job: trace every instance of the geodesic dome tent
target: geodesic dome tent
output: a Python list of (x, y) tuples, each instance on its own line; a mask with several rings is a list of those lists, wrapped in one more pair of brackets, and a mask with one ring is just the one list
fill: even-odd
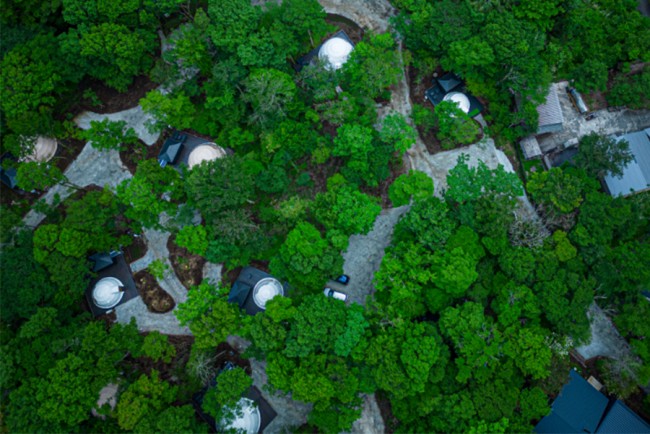
[(234, 420), (224, 424), (222, 420), (221, 426), (222, 425), (225, 431), (229, 431), (234, 430), (239, 433), (254, 434), (258, 433), (261, 425), (261, 415), (258, 407), (253, 400), (246, 398), (241, 398), (238, 402)]
[(348, 59), (350, 54), (354, 48), (352, 43), (342, 37), (337, 36), (329, 39), (322, 45), (318, 53), (319, 59), (324, 62), (326, 68), (336, 70), (341, 68)]
[(276, 296), (283, 296), (284, 292), (282, 284), (276, 279), (271, 277), (268, 277), (261, 280), (254, 286), (252, 295), (254, 303), (261, 309), (265, 309), (266, 303)]
[(462, 111), (467, 114), (470, 110), (470, 102), (467, 96), (460, 92), (449, 92), (443, 99), (443, 101), (447, 101), (455, 103), (458, 107)]
[(92, 299), (95, 305), (103, 309), (109, 309), (117, 305), (121, 300), (124, 294), (124, 286), (120, 280), (113, 277), (105, 277), (98, 281), (95, 286), (92, 293)]
[(35, 141), (32, 149), (30, 154), (22, 158), (22, 161), (28, 161), (39, 162), (43, 163), (51, 160), (54, 156), (58, 148), (58, 144), (56, 140), (48, 137), (38, 136)]
[(205, 143), (194, 148), (191, 152), (188, 157), (188, 166), (190, 169), (199, 164), (205, 161), (210, 161), (222, 158), (227, 155), (224, 149), (213, 143)]

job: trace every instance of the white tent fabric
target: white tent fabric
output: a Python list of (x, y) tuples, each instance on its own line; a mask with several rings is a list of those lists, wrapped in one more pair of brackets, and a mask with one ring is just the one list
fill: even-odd
[(347, 61), (349, 56), (353, 49), (353, 46), (345, 39), (339, 37), (335, 37), (326, 41), (321, 47), (318, 54), (320, 59), (325, 62), (326, 68), (336, 70), (341, 68), (343, 64)]
[(256, 434), (259, 430), (261, 422), (261, 415), (258, 407), (255, 405), (253, 401), (247, 398), (242, 398), (238, 401), (237, 405), (241, 412), (238, 417), (225, 427), (226, 431), (234, 430), (248, 434)]
[(31, 154), (26, 156), (22, 159), (23, 161), (46, 162), (52, 159), (57, 151), (58, 145), (57, 141), (55, 139), (41, 136), (38, 136), (35, 141), (33, 147)]
[(109, 309), (117, 305), (123, 297), (124, 293), (120, 288), (124, 286), (121, 281), (113, 277), (105, 277), (98, 281), (94, 287), (92, 296), (94, 304), (103, 309)]
[(196, 147), (190, 154), (188, 158), (188, 165), (190, 169), (204, 161), (210, 161), (218, 159), (224, 157), (226, 154), (225, 150), (213, 143), (206, 143)]
[(455, 103), (465, 114), (469, 113), (470, 108), (470, 104), (469, 100), (467, 96), (460, 92), (450, 92), (444, 96), (443, 101), (450, 101)]
[(278, 295), (283, 296), (283, 287), (281, 283), (276, 279), (270, 277), (262, 279), (257, 283), (253, 289), (253, 300), (258, 307), (265, 310), (266, 303), (273, 298)]

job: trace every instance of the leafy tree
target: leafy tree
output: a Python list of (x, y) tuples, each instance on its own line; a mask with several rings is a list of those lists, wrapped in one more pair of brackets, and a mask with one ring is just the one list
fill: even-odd
[(437, 130), (437, 137), (441, 142), (443, 149), (452, 149), (458, 145), (468, 145), (475, 142), (480, 132), (479, 126), (462, 110), (453, 101), (442, 101), (436, 106), (434, 114), (436, 119)]
[(116, 193), (118, 201), (125, 206), (124, 215), (133, 221), (137, 230), (142, 226), (146, 228), (161, 228), (160, 219), (160, 214), (164, 212), (170, 215), (175, 215), (178, 208), (174, 201), (180, 201), (184, 199), (184, 192), (179, 173), (171, 167), (161, 167), (156, 160), (150, 159), (139, 162), (134, 177), (123, 181), (118, 185)]
[(337, 131), (337, 135), (334, 140), (334, 147), (331, 153), (335, 156), (342, 156), (347, 157), (347, 162), (346, 166), (342, 171), (346, 178), (357, 183), (363, 182), (370, 186), (377, 186), (379, 182), (388, 175), (387, 166), (392, 153), (387, 146), (382, 148), (373, 142), (373, 129), (357, 124), (344, 124)]
[(89, 130), (82, 130), (79, 134), (81, 138), (90, 142), (93, 147), (100, 150), (117, 150), (121, 151), (127, 149), (126, 145), (133, 145), (138, 143), (138, 138), (133, 128), (126, 128), (126, 121), (112, 121), (106, 118), (101, 121), (91, 121)]
[(401, 206), (409, 204), (411, 200), (416, 201), (428, 198), (433, 195), (434, 187), (432, 179), (423, 172), (415, 170), (409, 170), (408, 174), (403, 174), (397, 177), (389, 189), (389, 196), (394, 207)]
[(287, 279), (295, 285), (306, 291), (315, 291), (323, 285), (330, 276), (342, 273), (342, 259), (339, 253), (325, 240), (314, 226), (305, 222), (300, 222), (287, 236), (277, 255), (273, 257), (269, 265), (271, 272), (275, 275)]
[(3, 307), (1, 314), (2, 321), (9, 324), (21, 318), (26, 319), (36, 312), (39, 305), (50, 300), (52, 296), (51, 284), (46, 270), (33, 259), (33, 252), (32, 233), (28, 231), (21, 231), (18, 235), (14, 245), (6, 246), (0, 252), (0, 268), (5, 271), (0, 274), (0, 285), (3, 289), (0, 293), (0, 303)]
[(344, 183), (346, 181), (337, 175), (328, 180), (328, 192), (317, 194), (313, 206), (313, 211), (316, 218), (327, 230), (340, 230), (344, 235), (361, 234), (367, 234), (372, 228), (375, 220), (381, 211), (381, 206), (373, 198), (358, 191), (355, 187), (348, 184), (342, 184), (336, 185), (339, 181)]
[(624, 140), (619, 140), (594, 133), (592, 133), (581, 138), (579, 143), (578, 152), (574, 159), (575, 165), (584, 170), (591, 177), (601, 178), (609, 173), (614, 176), (621, 177), (625, 166), (634, 159), (629, 149), (629, 143)]
[(237, 403), (245, 392), (250, 388), (253, 382), (252, 378), (240, 367), (238, 367), (222, 372), (217, 378), (217, 382), (216, 386), (209, 388), (205, 395), (202, 403), (202, 407), (205, 412), (213, 417), (218, 422), (225, 418), (232, 417)]
[(447, 182), (449, 187), (445, 194), (446, 199), (456, 203), (462, 203), (474, 200), (489, 193), (496, 195), (503, 196), (512, 200), (516, 197), (523, 194), (523, 188), (516, 174), (507, 172), (501, 164), (494, 170), (489, 169), (485, 163), (479, 160), (477, 167), (469, 167), (467, 163), (469, 157), (465, 154), (461, 154), (458, 159), (458, 164), (448, 173)]
[(39, 190), (45, 190), (48, 188), (61, 183), (65, 183), (65, 185), (72, 186), (63, 173), (57, 166), (48, 163), (30, 162), (23, 162), (18, 166), (16, 178), (19, 187), (26, 191)]
[[(51, 123), (51, 116), (57, 101), (58, 96), (69, 90), (71, 84), (75, 83), (81, 79), (81, 75), (62, 58), (56, 39), (51, 33), (36, 35), (26, 43), (17, 45), (3, 57), (0, 66), (0, 80), (3, 84), (0, 89), (0, 106), (15, 132), (26, 135), (45, 132), (44, 127)], [(27, 121), (19, 123), (26, 126), (18, 132), (15, 124), (20, 118)], [(38, 123), (31, 123), (43, 115)]]
[(142, 375), (121, 394), (116, 407), (118, 423), (121, 428), (128, 430), (135, 429), (141, 421), (153, 420), (167, 407), (176, 399), (177, 392), (177, 388), (164, 381), (160, 380), (157, 370), (152, 370), (150, 376)]
[(548, 171), (533, 173), (527, 185), (527, 189), (533, 199), (537, 202), (548, 206), (553, 210), (560, 213), (570, 213), (580, 206), (583, 200), (584, 191), (590, 189), (595, 189), (596, 184), (590, 183), (585, 183), (584, 179), (579, 176), (580, 174), (575, 172), (558, 168), (553, 168)]
[(416, 142), (417, 132), (412, 126), (408, 124), (405, 118), (400, 113), (391, 113), (382, 119), (382, 127), (379, 133), (380, 140), (392, 146), (402, 155)]
[(175, 241), (178, 246), (186, 248), (189, 252), (203, 256), (205, 255), (208, 245), (207, 233), (205, 227), (201, 225), (194, 226), (193, 224), (189, 226), (185, 226), (180, 230), (175, 239)]
[(296, 87), (293, 81), (289, 75), (283, 72), (273, 69), (259, 69), (253, 71), (247, 79), (243, 83), (246, 89), (242, 97), (245, 102), (250, 103), (254, 112), (249, 119), (249, 123), (263, 127), (266, 127), (275, 122), (283, 119), (287, 116), (290, 104), (292, 103), (296, 95)]
[(145, 97), (140, 100), (140, 104), (145, 112), (153, 116), (153, 121), (147, 124), (147, 128), (151, 131), (158, 131), (166, 127), (170, 126), (180, 130), (186, 129), (191, 126), (196, 110), (189, 97), (181, 91), (172, 94), (164, 95), (158, 90), (154, 90), (147, 93)]
[(182, 434), (203, 433), (207, 433), (209, 428), (206, 424), (198, 422), (196, 418), (196, 411), (192, 405), (188, 404), (179, 407), (173, 406), (168, 407), (154, 417), (146, 419), (142, 419), (134, 429), (137, 432), (145, 433), (156, 432), (172, 432)]
[(144, 356), (156, 361), (161, 360), (166, 363), (170, 363), (173, 358), (176, 354), (176, 348), (169, 343), (168, 335), (164, 335), (157, 331), (151, 331), (144, 339), (141, 351)]
[(157, 40), (154, 34), (143, 30), (131, 30), (125, 25), (106, 22), (97, 25), (81, 26), (76, 29), (71, 29), (68, 33), (61, 36), (61, 49), (71, 61), (76, 64), (91, 76), (103, 81), (109, 86), (123, 93), (132, 82), (135, 76), (148, 71), (152, 62), (150, 55), (154, 50)]
[(236, 332), (241, 324), (241, 315), (238, 311), (238, 307), (227, 302), (227, 290), (223, 289), (220, 290), (205, 282), (189, 290), (186, 302), (180, 304), (174, 312), (181, 325), (188, 325), (195, 338), (195, 347), (200, 348), (208, 348), (215, 347), (225, 340), (227, 336)]
[(398, 82), (402, 69), (400, 57), (395, 47), (395, 41), (390, 33), (373, 35), (368, 39), (357, 44), (343, 67), (343, 71), (347, 81), (347, 85), (356, 95), (377, 98), (384, 90)]
[(650, 106), (650, 101), (648, 95), (650, 95), (650, 68), (645, 67), (642, 72), (628, 77), (624, 76), (620, 76), (615, 80), (613, 85), (606, 97), (609, 104), (616, 106), (624, 106), (633, 109), (648, 109)]

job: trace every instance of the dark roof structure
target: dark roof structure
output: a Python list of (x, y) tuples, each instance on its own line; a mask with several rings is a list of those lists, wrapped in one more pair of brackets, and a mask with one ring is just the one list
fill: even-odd
[(622, 402), (617, 399), (606, 414), (602, 422), (598, 428), (597, 433), (650, 433), (650, 427), (647, 423), (631, 410)]
[(108, 253), (96, 253), (88, 257), (94, 264), (92, 272), (98, 272), (114, 264), (114, 260), (117, 256), (121, 255), (121, 252), (116, 251), (112, 251)]
[[(542, 419), (535, 428), (535, 432), (542, 434), (547, 433), (584, 433), (627, 432), (650, 433), (650, 427), (640, 418), (617, 400), (610, 407), (608, 398), (598, 391), (575, 371), (571, 370), (569, 374), (569, 381), (552, 404), (551, 413)], [(618, 431), (615, 429), (628, 429), (623, 427), (634, 427), (634, 431)], [(605, 423), (610, 418), (609, 422)]]
[(452, 73), (448, 73), (439, 78), (434, 78), (433, 82), (433, 86), (425, 91), (425, 98), (431, 102), (435, 106), (442, 102), (445, 96), (446, 95), (451, 92), (462, 92), (468, 99), (470, 104), (469, 111), (469, 115), (472, 117), (476, 116), (482, 112), (484, 107), (473, 95), (469, 94), (462, 80), (456, 75)]
[[(237, 279), (233, 285), (229, 294), (228, 301), (232, 303), (237, 303), (241, 309), (245, 310), (248, 315), (254, 315), (265, 310), (256, 304), (253, 295), (253, 289), (262, 279), (274, 278), (270, 274), (253, 267), (244, 267), (240, 273)], [(282, 283), (284, 294), (289, 290), (288, 284)]]
[(161, 166), (164, 167), (168, 164), (174, 164), (176, 161), (183, 147), (184, 143), (188, 136), (175, 130), (171, 137), (167, 139), (164, 143), (158, 156), (158, 160)]
[[(92, 280), (85, 292), (86, 299), (91, 312), (95, 317), (112, 312), (114, 308), (130, 300), (139, 296), (139, 294), (133, 278), (129, 264), (126, 261), (122, 252), (113, 252), (109, 253), (101, 253), (91, 256), (101, 258), (100, 264), (105, 265), (106, 255), (112, 258), (112, 264), (102, 268), (97, 273), (97, 277)], [(123, 284), (124, 292), (118, 304), (110, 308), (106, 309), (96, 305), (93, 299), (93, 291), (97, 283), (101, 280), (108, 277), (116, 278)], [(99, 262), (95, 261), (95, 267)]]
[[(4, 153), (0, 158), (0, 182), (1, 182), (10, 188), (13, 189), (17, 187), (17, 170), (15, 167), (17, 160), (14, 156), (9, 153)], [(6, 161), (10, 161), (12, 163), (7, 163)]]

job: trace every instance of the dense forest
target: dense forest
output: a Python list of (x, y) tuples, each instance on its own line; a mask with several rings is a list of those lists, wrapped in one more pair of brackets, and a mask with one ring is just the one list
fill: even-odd
[[(437, 198), (431, 177), (408, 168), (406, 154), (423, 131), (431, 131), (442, 149), (456, 149), (488, 135), (515, 161), (514, 142), (536, 130), (537, 110), (553, 81), (568, 80), (586, 95), (601, 95), (607, 105), (650, 110), (650, 19), (639, 14), (635, 0), (545, 0), (527, 1), (395, 0), (390, 32), (378, 33), (345, 24), (356, 46), (341, 69), (330, 68), (317, 58), (304, 66), (300, 59), (341, 28), (315, 0), (286, 0), (255, 5), (248, 0), (3, 0), (1, 11), (0, 120), (3, 169), (15, 168), (18, 190), (3, 186), (0, 207), (0, 432), (206, 432), (211, 429), (197, 414), (191, 397), (213, 381), (226, 338), (236, 335), (251, 343), (240, 359), (264, 360), (269, 390), (312, 405), (306, 425), (292, 427), (299, 432), (348, 432), (361, 413), (363, 395), (375, 394), (389, 432), (529, 432), (548, 411), (573, 365), (569, 350), (591, 338), (588, 310), (594, 302), (607, 313), (632, 350), (625, 360), (602, 359), (592, 366), (610, 395), (629, 400), (635, 412), (650, 415), (650, 398), (639, 388), (650, 383), (650, 305), (641, 292), (650, 289), (650, 193), (619, 197), (607, 195), (599, 180), (631, 160), (627, 148), (599, 135), (584, 136), (573, 164), (526, 174), (470, 163), (463, 153), (447, 176), (447, 188)], [(169, 232), (175, 249), (204, 263), (223, 264), (222, 283), (193, 282), (174, 314), (192, 337), (139, 331), (136, 319), (125, 325), (109, 315), (93, 320), (83, 295), (94, 276), (88, 258), (92, 253), (131, 248), (142, 241), (144, 231)], [(350, 236), (369, 234), (382, 210), (406, 206), (373, 281), (374, 291), (363, 306), (322, 296), (325, 282), (342, 274)], [(451, 106), (414, 105), (410, 117), (390, 109), (391, 93), (402, 79), (419, 80), (441, 71), (455, 71), (485, 106), (486, 127), (481, 132), (470, 117)], [(269, 300), (265, 312), (249, 317), (228, 299), (233, 274), (251, 263), (290, 284), (290, 295)], [(88, 141), (99, 152), (118, 152), (132, 175), (116, 186), (78, 186), (63, 173)], [(161, 167), (155, 156), (174, 129), (207, 138), (228, 150), (227, 156), (189, 168)], [(204, 397), (203, 410), (219, 421), (253, 382), (244, 362), (222, 375)], [(84, 131), (72, 121), (83, 111), (109, 113), (138, 106), (148, 115), (147, 131), (163, 133), (154, 146), (147, 146), (125, 121), (95, 121)], [(27, 160), (38, 136), (57, 138), (61, 151), (49, 164)], [(99, 392), (108, 384), (118, 385), (117, 406), (96, 408)], [(57, 185), (72, 193), (49, 203), (38, 198)], [(46, 216), (36, 227), (27, 227), (22, 220), (30, 209)], [(148, 270), (157, 279), (173, 271), (156, 262)], [(524, 212), (523, 196), (533, 201), (535, 218)]]

